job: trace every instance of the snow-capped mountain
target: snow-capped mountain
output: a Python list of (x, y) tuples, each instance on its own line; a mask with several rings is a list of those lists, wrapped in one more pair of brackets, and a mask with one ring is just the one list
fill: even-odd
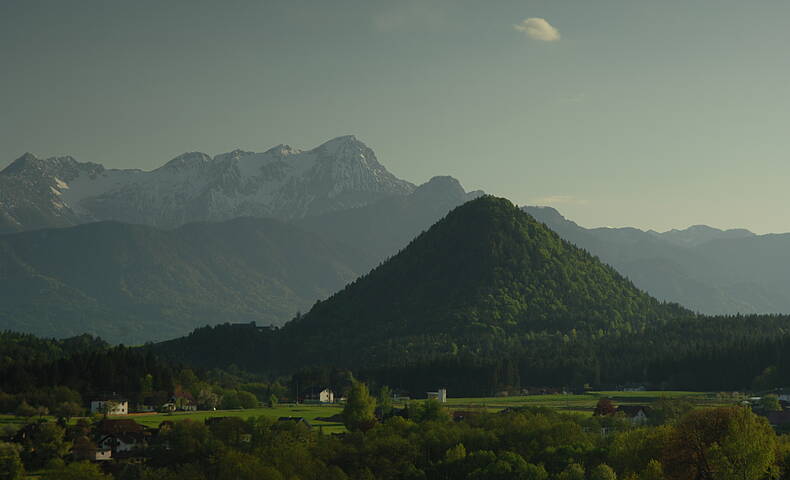
[(31, 154), (25, 154), (0, 172), (0, 233), (107, 220), (171, 227), (195, 221), (224, 220), (241, 216), (273, 217), (283, 219), (293, 219), (366, 205), (386, 197), (406, 195), (414, 191), (415, 185), (394, 176), (379, 163), (373, 151), (353, 136), (342, 136), (305, 152), (282, 144), (260, 154), (238, 150), (213, 157), (197, 152), (180, 155), (154, 171), (107, 169), (98, 164), (77, 162), (73, 157), (37, 158)]

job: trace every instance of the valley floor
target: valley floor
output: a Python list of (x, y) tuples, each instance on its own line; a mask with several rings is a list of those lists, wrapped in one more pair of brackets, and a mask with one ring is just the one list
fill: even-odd
[[(582, 394), (558, 394), (470, 398), (447, 398), (446, 407), (452, 411), (476, 410), (499, 411), (503, 409), (528, 406), (537, 407), (546, 407), (563, 411), (585, 415), (591, 415), (599, 399), (603, 397), (609, 398), (617, 405), (649, 405), (662, 398), (686, 398), (692, 400), (695, 405), (708, 407), (730, 405), (737, 403), (743, 398), (737, 394), (708, 392), (678, 391), (645, 391), (635, 392), (613, 391), (601, 391)], [(178, 421), (188, 419), (201, 422), (214, 417), (237, 417), (245, 419), (262, 416), (275, 418), (286, 417), (301, 417), (308, 421), (312, 426), (327, 434), (344, 432), (345, 428), (339, 418), (333, 416), (340, 414), (343, 408), (342, 404), (324, 405), (298, 404), (283, 404), (273, 408), (243, 409), (189, 412), (132, 414), (112, 418), (130, 418), (143, 425), (157, 428), (162, 421)], [(24, 419), (10, 415), (0, 415), (0, 425), (19, 425), (25, 423)], [(397, 408), (405, 406), (396, 403)]]

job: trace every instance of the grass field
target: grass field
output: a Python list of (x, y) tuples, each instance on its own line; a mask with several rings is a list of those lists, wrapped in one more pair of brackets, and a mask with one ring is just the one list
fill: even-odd
[(722, 405), (722, 401), (715, 393), (680, 391), (650, 391), (634, 392), (612, 391), (599, 391), (582, 394), (559, 394), (499, 397), (473, 398), (448, 398), (447, 404), (450, 409), (473, 409), (482, 408), (495, 411), (510, 407), (530, 406), (554, 408), (555, 409), (587, 414), (591, 414), (596, 404), (601, 397), (607, 397), (611, 399), (618, 405), (648, 405), (662, 398), (690, 398), (696, 405), (705, 406)]
[[(730, 403), (715, 393), (680, 391), (647, 391), (639, 392), (601, 391), (575, 395), (564, 395), (560, 394), (520, 396), (474, 398), (448, 398), (446, 406), (451, 410), (482, 409), (489, 411), (498, 411), (509, 407), (538, 406), (587, 415), (591, 415), (599, 397), (609, 397), (618, 405), (650, 404), (661, 398), (689, 398), (699, 406), (715, 406)], [(331, 417), (341, 412), (343, 405), (300, 405), (286, 404), (273, 408), (267, 408), (189, 412), (178, 412), (170, 414), (134, 414), (119, 418), (130, 418), (146, 426), (155, 427), (165, 420), (176, 421), (188, 419), (201, 422), (210, 417), (238, 417), (244, 419), (261, 416), (274, 418), (285, 417), (304, 417), (315, 427), (328, 434), (341, 432), (345, 430), (341, 422), (316, 419)], [(0, 415), (0, 429), (5, 425), (17, 428), (27, 421), (12, 415)]]
[(309, 421), (315, 428), (319, 428), (325, 433), (341, 432), (345, 430), (342, 423), (317, 420), (317, 418), (324, 418), (331, 417), (343, 411), (341, 405), (282, 405), (274, 408), (263, 408), (239, 410), (228, 410), (185, 412), (177, 412), (170, 414), (134, 414), (127, 416), (112, 418), (130, 418), (141, 424), (152, 427), (157, 427), (163, 420), (176, 421), (188, 419), (201, 422), (210, 417), (238, 417), (244, 419), (263, 416), (276, 419), (282, 417), (302, 417)]

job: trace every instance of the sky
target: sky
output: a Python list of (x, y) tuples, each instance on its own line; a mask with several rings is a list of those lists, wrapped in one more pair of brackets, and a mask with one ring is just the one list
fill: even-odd
[(419, 184), (436, 175), (453, 175), (466, 187), (506, 197), (516, 203), (551, 205), (582, 226), (629, 226), (660, 231), (703, 223), (721, 228), (748, 228), (758, 233), (790, 231), (790, 157), (790, 3), (785, 0), (534, 0), (335, 0), (241, 1), (2, 0), (0, 8), (0, 168), (27, 151), (43, 157), (63, 154), (113, 167), (154, 169), (180, 153), (199, 150), (212, 155), (236, 149), (262, 151), (281, 143), (308, 149), (340, 135), (354, 134), (373, 149), (382, 163), (397, 176)]

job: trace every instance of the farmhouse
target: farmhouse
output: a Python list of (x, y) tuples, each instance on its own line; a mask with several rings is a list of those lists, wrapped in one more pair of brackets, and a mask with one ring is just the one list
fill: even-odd
[(109, 415), (127, 415), (129, 412), (129, 405), (127, 400), (106, 398), (106, 399), (95, 400), (91, 401), (90, 409), (91, 413), (97, 413)]
[(126, 453), (145, 448), (147, 444), (148, 433), (143, 425), (138, 424), (134, 420), (124, 419), (106, 419), (97, 423), (94, 431), (97, 439), (96, 443), (98, 450), (103, 452), (110, 451), (113, 457), (120, 453)]
[(313, 389), (304, 395), (304, 399), (305, 403), (320, 403), (325, 404), (334, 403), (335, 399), (334, 392), (328, 388), (321, 389), (323, 390)]
[(435, 392), (427, 392), (427, 398), (430, 399), (435, 399), (439, 401), (441, 403), (446, 403), (447, 399), (447, 390), (443, 388)]
[(616, 408), (616, 412), (621, 412), (635, 425), (643, 425), (647, 423), (650, 412), (650, 407), (639, 405), (622, 405)]

